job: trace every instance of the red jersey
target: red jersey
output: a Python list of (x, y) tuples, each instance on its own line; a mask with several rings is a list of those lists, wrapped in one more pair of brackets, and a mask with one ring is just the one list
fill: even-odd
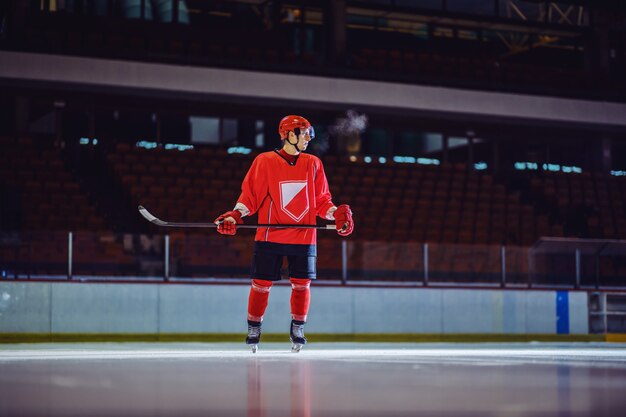
[[(275, 151), (259, 154), (254, 160), (242, 183), (242, 191), (236, 206), (244, 205), (249, 211), (248, 215), (258, 212), (258, 223), (277, 224), (293, 224), (316, 225), (316, 215), (325, 219), (328, 211), (333, 205), (326, 176), (320, 159), (310, 154), (300, 153), (294, 164), (289, 162)], [(289, 244), (316, 244), (316, 229), (260, 228), (256, 231), (255, 241), (271, 242)]]

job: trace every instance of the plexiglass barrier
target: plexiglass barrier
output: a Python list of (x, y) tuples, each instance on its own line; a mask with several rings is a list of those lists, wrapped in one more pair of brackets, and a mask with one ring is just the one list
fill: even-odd
[[(335, 237), (318, 240), (318, 280), (342, 283), (360, 283), (393, 285), (410, 284), (429, 286), (451, 285), (460, 286), (484, 285), (506, 287), (544, 287), (600, 288), (626, 286), (626, 241), (593, 241), (578, 239), (542, 239), (532, 247), (406, 242), (357, 241)], [(205, 233), (173, 233), (166, 235), (78, 232), (0, 233), (0, 279), (127, 279), (176, 280), (248, 278), (254, 247), (253, 236), (247, 232), (231, 237)], [(283, 276), (287, 277), (286, 262), (283, 266)]]

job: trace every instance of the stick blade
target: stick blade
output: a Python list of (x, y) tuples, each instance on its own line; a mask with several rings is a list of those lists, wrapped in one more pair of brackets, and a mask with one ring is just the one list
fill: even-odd
[(139, 205), (138, 208), (139, 212), (144, 218), (152, 223), (159, 225), (161, 225), (165, 224), (165, 223), (157, 218), (141, 205)]

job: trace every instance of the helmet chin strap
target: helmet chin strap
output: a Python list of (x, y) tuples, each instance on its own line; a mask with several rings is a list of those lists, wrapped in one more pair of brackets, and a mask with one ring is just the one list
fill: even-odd
[[(286, 140), (290, 145), (294, 146), (295, 149), (300, 153), (303, 151), (298, 147), (298, 143), (299, 139), (297, 137), (299, 136), (296, 136), (296, 140), (295, 144), (290, 142), (289, 137), (288, 135), (286, 139)], [(295, 135), (295, 132), (294, 133)]]

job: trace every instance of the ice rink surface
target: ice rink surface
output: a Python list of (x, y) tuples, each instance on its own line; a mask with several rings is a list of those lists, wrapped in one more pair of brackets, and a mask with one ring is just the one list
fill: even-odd
[(290, 343), (261, 343), (259, 353), (253, 354), (243, 344), (159, 343), (63, 344), (28, 344), (0, 345), (0, 416), (252, 416), (257, 417), (288, 416), (293, 417), (328, 416), (626, 416), (626, 344), (582, 343), (554, 344), (541, 343), (505, 344), (428, 344), (322, 343), (308, 344), (301, 353), (290, 353)]

